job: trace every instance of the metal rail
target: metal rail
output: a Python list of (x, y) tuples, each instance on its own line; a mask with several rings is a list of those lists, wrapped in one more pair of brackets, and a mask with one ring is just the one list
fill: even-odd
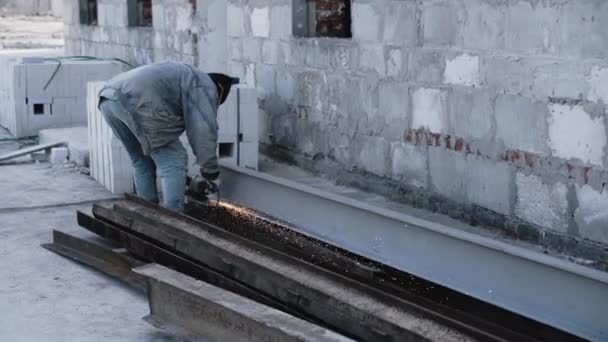
[(586, 339), (599, 341), (608, 340), (608, 274), (504, 242), (431, 222), (291, 181), (266, 174), (224, 165), (222, 196), (238, 204), (255, 209), (294, 224), (300, 232), (376, 261), (479, 299)]

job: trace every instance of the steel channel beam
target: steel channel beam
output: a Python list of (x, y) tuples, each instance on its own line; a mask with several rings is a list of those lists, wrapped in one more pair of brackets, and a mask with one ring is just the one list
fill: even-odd
[(386, 341), (409, 341), (447, 340), (467, 338), (468, 336), (427, 317), (435, 314), (415, 305), (410, 305), (409, 310), (395, 310), (394, 306), (367, 296), (365, 292), (374, 290), (366, 286), (269, 249), (208, 224), (158, 208), (147, 207), (130, 201), (115, 205), (116, 211), (94, 205), (93, 213), (98, 218), (141, 234), (160, 243), (173, 246), (176, 251), (257, 289), (269, 296), (305, 314), (321, 321), (327, 327), (337, 332), (363, 340)]
[(268, 214), (297, 226), (300, 232), (379, 262), (428, 280), (584, 338), (592, 340), (608, 340), (608, 304), (608, 274), (500, 241), (459, 230), (308, 186), (267, 174), (228, 166), (222, 166), (222, 197), (239, 204)]
[(144, 278), (132, 272), (132, 268), (143, 265), (143, 263), (106, 246), (87, 240), (57, 230), (53, 230), (53, 242), (48, 244), (42, 244), (42, 247), (61, 255), (96, 269), (122, 281), (140, 290), (145, 290), (146, 283)]
[[(543, 340), (560, 341), (574, 341), (576, 337), (562, 331), (444, 287), (354, 254), (298, 232), (273, 218), (269, 218), (251, 210), (243, 211), (235, 210), (232, 203), (225, 206), (217, 206), (213, 203), (204, 203), (188, 197), (186, 209), (187, 215), (218, 226), (225, 230), (273, 249), (310, 263), (367, 285), (385, 294), (398, 297), (392, 301), (397, 305), (403, 301), (416, 304), (460, 323), (457, 327), (475, 327), (486, 335), (478, 334), (479, 339), (500, 338), (511, 341)], [(454, 321), (445, 321), (448, 325)]]
[(148, 295), (150, 306), (150, 315), (144, 319), (154, 325), (172, 332), (190, 341), (220, 341), (243, 342), (249, 341), (304, 342), (308, 341), (347, 342), (352, 340), (321, 327), (222, 289), (162, 266), (154, 264), (138, 267), (134, 272), (148, 279), (149, 289)]
[(247, 286), (194, 262), (136, 236), (128, 233), (115, 226), (92, 217), (81, 212), (77, 212), (77, 217), (79, 225), (93, 233), (121, 246), (140, 258), (171, 268), (195, 278), (223, 288), (261, 303), (281, 310), (297, 317), (304, 317), (296, 311), (274, 300)]
[[(205, 220), (205, 215), (219, 216), (208, 212), (209, 207), (188, 197), (187, 217), (181, 217), (187, 222), (199, 225), (201, 228), (229, 239), (243, 238), (272, 250), (312, 264), (361, 284), (365, 284), (363, 291), (370, 296), (408, 312), (418, 312), (438, 322), (462, 331), (481, 340), (494, 341), (510, 340), (527, 341), (550, 339), (554, 341), (571, 341), (573, 336), (553, 329), (546, 326), (447, 289), (434, 296), (442, 296), (441, 300), (447, 299), (450, 303), (462, 303), (458, 308), (440, 304), (427, 298), (431, 288), (438, 289), (437, 285), (412, 279), (410, 274), (402, 276), (406, 278), (396, 278), (394, 273), (386, 274), (386, 266), (361, 258), (353, 259), (353, 255), (284, 227), (279, 228), (282, 232), (278, 232), (276, 226), (270, 231), (263, 231), (269, 227), (251, 226), (251, 222), (244, 217), (236, 217), (233, 222), (220, 220), (221, 227), (216, 227), (208, 224), (209, 220)], [(132, 203), (121, 203), (113, 208), (118, 214), (145, 221), (147, 217), (134, 215), (139, 205), (173, 215), (174, 213), (132, 195), (126, 195), (127, 199)], [(419, 293), (415, 294), (408, 291), (411, 287), (413, 281)], [(158, 223), (153, 219), (149, 219), (148, 223), (153, 224)], [(255, 218), (258, 223), (264, 219)], [(203, 221), (191, 220), (199, 218)]]

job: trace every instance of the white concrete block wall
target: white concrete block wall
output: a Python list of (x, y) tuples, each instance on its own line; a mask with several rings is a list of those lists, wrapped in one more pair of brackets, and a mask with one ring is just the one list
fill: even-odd
[[(178, 10), (156, 2), (170, 20), (154, 20), (158, 26), (147, 30), (131, 30), (109, 22), (98, 28), (79, 26), (71, 17), (66, 38), (73, 52), (99, 54), (114, 50), (122, 57), (139, 63), (170, 58), (186, 61), (195, 54), (200, 66), (206, 66), (212, 51), (206, 44), (218, 44), (218, 51), (228, 51), (227, 67), (246, 84), (257, 89), (265, 143), (275, 143), (300, 157), (324, 156), (348, 170), (359, 169), (392, 178), (408, 186), (426, 186), (420, 197), (440, 193), (448, 203), (474, 204), (494, 211), (498, 216), (488, 221), (493, 224), (505, 217), (521, 220), (551, 232), (556, 231), (573, 236), (593, 239), (599, 235), (583, 233), (582, 225), (593, 218), (593, 210), (582, 210), (582, 201), (575, 201), (574, 187), (586, 186), (603, 195), (603, 184), (608, 184), (605, 120), (608, 93), (608, 34), (604, 24), (608, 19), (608, 2), (602, 0), (526, 1), (519, 2), (476, 0), (459, 1), (433, 0), (352, 0), (352, 39), (293, 38), (290, 0), (262, 0), (256, 1), (226, 0), (226, 39), (210, 40), (215, 24), (205, 24), (208, 15), (195, 14), (191, 29), (198, 37), (198, 51), (189, 51), (195, 37), (173, 22)], [(567, 188), (567, 222), (562, 222), (563, 191), (562, 184)], [(529, 209), (535, 201), (553, 204), (546, 212)], [(489, 192), (491, 175), (497, 173), (497, 181), (508, 185)], [(539, 188), (543, 196), (534, 197), (523, 189), (526, 184)], [(199, 11), (208, 9), (214, 1), (199, 1)], [(118, 0), (103, 0), (117, 9)], [(467, 173), (479, 175), (477, 180), (467, 178)], [(413, 132), (421, 127), (427, 131), (423, 134)], [(407, 163), (409, 157), (415, 158), (418, 163)], [(187, 7), (170, 1), (182, 10)]]
[(239, 103), (239, 135), (242, 139), (239, 143), (239, 166), (255, 170), (258, 170), (259, 158), (259, 120), (260, 120), (258, 104), (258, 91), (254, 88), (241, 85), (237, 86)]
[(133, 192), (133, 179), (131, 163), (127, 153), (122, 144), (114, 134), (97, 107), (98, 101), (98, 95), (105, 82), (89, 82), (87, 85), (87, 111), (90, 157), (90, 175), (107, 189), (115, 194), (128, 193)]
[(582, 105), (556, 104), (549, 104), (550, 114), (548, 120), (549, 140), (549, 144), (552, 154), (558, 157), (566, 159), (578, 159), (585, 163), (599, 165), (603, 164), (605, 150), (607, 142), (606, 130), (604, 117), (601, 114), (594, 117), (587, 113)]
[[(33, 49), (31, 50), (0, 51), (0, 83), (0, 125), (9, 129), (9, 121), (12, 122), (15, 118), (11, 113), (15, 112), (14, 101), (15, 96), (15, 93), (20, 94), (20, 91), (14, 87), (23, 87), (24, 85), (19, 76), (13, 77), (14, 70), (13, 66), (19, 63), (23, 58), (34, 57), (55, 57), (63, 54), (63, 50), (59, 49)], [(11, 129), (15, 127), (15, 123), (11, 123)]]
[(473, 56), (466, 54), (464, 54), (451, 59), (446, 60), (446, 66), (444, 76), (444, 82), (450, 84), (469, 86), (477, 87), (480, 86), (480, 62), (478, 56)]
[[(125, 70), (123, 65), (116, 62), (102, 61), (76, 61), (64, 60), (53, 79), (45, 90), (45, 86), (52, 76), (57, 67), (57, 62), (49, 61), (42, 63), (24, 63), (12, 65), (13, 71), (12, 85), (14, 89), (13, 97), (11, 101), (15, 103), (15, 110), (7, 112), (5, 120), (10, 131), (15, 137), (20, 137), (37, 135), (41, 129), (50, 128), (73, 127), (83, 125), (87, 123), (86, 104), (86, 84), (90, 81), (107, 80)], [(35, 113), (35, 109), (38, 104), (43, 109), (42, 113)]]
[(447, 114), (446, 106), (447, 94), (439, 89), (431, 89), (421, 88), (416, 90), (415, 90), (412, 96), (413, 110), (412, 127), (416, 129), (423, 128), (435, 132), (443, 132), (447, 131)]

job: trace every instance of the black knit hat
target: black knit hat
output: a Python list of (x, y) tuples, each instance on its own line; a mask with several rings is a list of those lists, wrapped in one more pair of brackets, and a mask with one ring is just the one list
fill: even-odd
[(225, 102), (230, 92), (232, 86), (239, 83), (239, 78), (233, 78), (227, 75), (218, 73), (208, 73), (209, 76), (215, 84), (218, 92), (220, 105)]

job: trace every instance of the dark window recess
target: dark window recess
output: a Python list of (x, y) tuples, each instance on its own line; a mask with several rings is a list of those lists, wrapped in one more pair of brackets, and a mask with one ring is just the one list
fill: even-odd
[(97, 0), (79, 0), (80, 23), (84, 25), (98, 25), (98, 19)]
[(233, 157), (235, 153), (235, 144), (233, 143), (220, 143), (219, 146), (219, 156), (220, 158)]
[(153, 17), (152, 0), (128, 0), (128, 14), (129, 26), (152, 26), (153, 22), (152, 15)]
[(44, 114), (44, 104), (40, 104), (36, 103), (37, 104), (33, 104), (33, 107), (34, 115), (40, 115)]
[(351, 24), (351, 0), (293, 0), (293, 32), (295, 36), (302, 37), (325, 37), (348, 38), (352, 37)]

